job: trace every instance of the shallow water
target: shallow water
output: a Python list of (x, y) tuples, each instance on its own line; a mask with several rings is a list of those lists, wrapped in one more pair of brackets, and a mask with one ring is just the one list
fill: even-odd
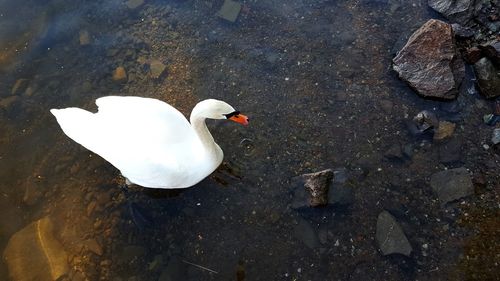
[[(482, 123), (481, 117), (490, 111), (490, 103), (479, 96), (462, 93), (456, 102), (446, 103), (418, 98), (390, 69), (395, 45), (433, 15), (427, 8), (426, 1), (370, 0), (346, 1), (246, 1), (235, 24), (215, 16), (224, 1), (149, 1), (133, 10), (120, 1), (5, 1), (0, 3), (0, 205), (0, 250), (4, 249), (12, 235), (36, 220), (49, 216), (54, 224), (54, 236), (64, 247), (71, 268), (65, 280), (275, 280), (478, 280), (495, 276), (499, 266), (492, 261), (499, 252), (498, 211), (499, 155), (493, 148), (484, 149), (491, 136), (491, 128)], [(107, 95), (133, 95), (157, 98), (172, 104), (186, 115), (199, 100), (210, 98), (223, 99), (251, 118), (248, 128), (218, 120), (207, 123), (226, 156), (224, 166), (193, 188), (180, 191), (161, 191), (132, 187), (125, 194), (119, 187), (123, 179), (114, 167), (64, 136), (48, 109), (77, 106), (95, 111), (94, 99)], [(327, 168), (345, 169), (355, 198), (349, 206), (291, 209), (293, 177)], [(434, 110), (439, 117), (458, 124), (453, 137), (462, 143), (457, 161), (442, 163), (442, 146), (427, 138), (414, 138), (404, 124), (423, 109)], [(431, 175), (446, 168), (467, 167), (475, 178), (483, 177), (485, 184), (477, 185), (474, 195), (442, 207), (428, 184)], [(377, 216), (385, 208), (396, 216), (413, 248), (411, 256), (383, 257), (375, 240)], [(388, 150), (396, 144), (411, 148), (411, 157), (395, 161), (386, 157)], [(150, 76), (147, 61), (160, 60), (166, 67), (166, 75), (156, 79)], [(113, 82), (112, 73), (117, 66), (123, 66), (128, 74), (127, 82)], [(1, 261), (0, 276), (9, 281), (7, 265)], [(87, 241), (96, 241), (102, 251), (91, 250)], [(21, 78), (20, 87), (14, 92), (13, 87)], [(446, 108), (459, 108), (454, 113)]]

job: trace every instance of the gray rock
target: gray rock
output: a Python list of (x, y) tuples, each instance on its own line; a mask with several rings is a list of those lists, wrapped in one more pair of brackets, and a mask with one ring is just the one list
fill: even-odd
[(406, 44), (397, 54), (393, 61), (393, 69), (398, 73), (400, 78), (405, 81), (419, 94), (426, 97), (450, 100), (456, 98), (458, 93), (458, 89), (465, 75), (465, 68), (460, 56), (454, 43), (454, 36), (450, 25), (438, 20), (432, 19), (427, 22), (415, 32), (411, 36)]
[(316, 207), (326, 205), (328, 202), (328, 192), (329, 186), (333, 177), (333, 172), (330, 168), (319, 172), (301, 175), (304, 179), (304, 185), (306, 189), (310, 194), (310, 198), (309, 202), (311, 207)]
[(18, 281), (36, 280), (43, 281), (58, 280), (69, 272), (68, 259), (67, 255), (61, 243), (57, 240), (53, 234), (53, 224), (49, 217), (46, 217), (32, 223), (13, 235), (10, 239), (4, 251), (4, 255), (8, 268), (11, 279)]
[(439, 161), (442, 163), (447, 164), (451, 163), (458, 162), (461, 160), (462, 152), (462, 142), (460, 138), (453, 138), (448, 141), (438, 146), (438, 151)]
[(182, 262), (181, 258), (175, 256), (171, 258), (166, 267), (161, 273), (159, 277), (158, 281), (170, 281), (185, 280), (187, 279), (187, 275), (186, 264)]
[(499, 144), (500, 142), (500, 128), (495, 128), (497, 129), (494, 129), (491, 140), (494, 145)]
[(469, 39), (473, 37), (475, 33), (471, 28), (460, 25), (460, 24), (455, 23), (451, 25), (453, 26), (452, 27), (454, 35), (458, 38), (465, 39)]
[(496, 68), (491, 61), (487, 58), (483, 58), (474, 64), (474, 70), (477, 78), (480, 91), (486, 98), (494, 98), (500, 96), (500, 69)]
[(463, 24), (467, 22), (472, 18), (475, 13), (475, 0), (429, 0), (428, 5), (433, 9), (442, 14), (443, 16), (452, 21), (458, 22)]
[(480, 52), (484, 53), (497, 68), (500, 67), (500, 42), (498, 39), (487, 43), (488, 44), (479, 45), (478, 48), (482, 51)]
[(218, 16), (222, 18), (231, 22), (235, 22), (241, 10), (241, 3), (236, 2), (231, 0), (225, 0), (222, 7), (221, 8), (218, 13)]
[(301, 240), (305, 245), (311, 249), (313, 249), (319, 246), (320, 245), (318, 237), (316, 234), (316, 232), (313, 228), (310, 223), (303, 219), (299, 219), (298, 224), (295, 226), (294, 230), (295, 236)]
[(393, 216), (387, 211), (384, 211), (379, 214), (376, 227), (376, 240), (378, 244), (380, 249), (384, 255), (397, 254), (402, 254), (408, 257), (412, 251), (412, 247), (409, 242), (402, 229)]
[(462, 168), (457, 168), (443, 171), (436, 173), (431, 176), (430, 184), (433, 190), (437, 195), (442, 204), (445, 204), (473, 194), (474, 190), (473, 184), (467, 169), (460, 167)]
[(143, 5), (145, 1), (143, 0), (129, 0), (125, 3), (126, 5), (129, 9), (135, 9)]

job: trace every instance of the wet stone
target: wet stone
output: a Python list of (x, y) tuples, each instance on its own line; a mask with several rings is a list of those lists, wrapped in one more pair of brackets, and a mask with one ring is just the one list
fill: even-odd
[(378, 245), (380, 249), (384, 255), (397, 254), (401, 254), (407, 256), (409, 256), (412, 251), (412, 247), (409, 242), (401, 227), (393, 216), (387, 211), (384, 211), (379, 214), (376, 227), (376, 240)]
[(333, 172), (330, 168), (319, 172), (301, 175), (304, 179), (304, 185), (306, 189), (310, 195), (309, 203), (311, 207), (315, 207), (322, 206), (328, 204), (328, 189), (331, 181), (333, 177)]
[(486, 98), (494, 98), (500, 96), (500, 69), (494, 66), (492, 62), (487, 58), (483, 58), (474, 64), (474, 70), (477, 78), (480, 91)]
[(67, 255), (62, 245), (53, 234), (53, 224), (49, 217), (46, 217), (32, 223), (16, 233), (11, 237), (4, 251), (4, 255), (12, 280), (38, 280), (42, 281), (47, 280), (57, 280), (69, 273), (69, 267), (67, 261)]
[(433, 139), (435, 141), (442, 141), (451, 137), (454, 131), (456, 126), (454, 123), (446, 121), (440, 121), (437, 129), (435, 132)]
[(463, 24), (466, 23), (473, 17), (475, 9), (475, 0), (463, 0), (459, 1), (453, 0), (429, 0), (428, 4), (431, 8), (440, 13), (449, 20), (461, 23)]
[(29, 84), (29, 80), (27, 79), (22, 79), (24, 78), (16, 80), (11, 90), (11, 95), (18, 95), (24, 92), (28, 86)]
[(166, 65), (161, 62), (162, 61), (157, 60), (153, 60), (150, 64), (150, 73), (152, 78), (157, 79), (164, 76), (166, 72)]
[(85, 240), (83, 243), (86, 248), (90, 251), (96, 254), (96, 255), (101, 256), (103, 253), (103, 249), (95, 239), (88, 239), (90, 240)]
[(85, 46), (90, 44), (90, 35), (88, 31), (86, 30), (81, 30), (79, 33), (79, 39), (80, 45)]
[(294, 230), (295, 236), (303, 242), (308, 248), (313, 249), (319, 246), (320, 245), (319, 240), (317, 236), (315, 231), (310, 223), (303, 219), (299, 219), (298, 223), (295, 227)]
[(19, 100), (19, 96), (11, 96), (1, 99), (0, 100), (0, 108), (2, 108), (6, 109), (12, 106), (15, 102)]
[(500, 143), (500, 128), (497, 128), (493, 130), (493, 132), (491, 140), (494, 145), (496, 145)]
[(129, 0), (125, 3), (126, 5), (129, 9), (135, 9), (143, 5), (145, 1), (143, 0)]
[(424, 97), (428, 97), (448, 100), (455, 99), (458, 93), (458, 88), (465, 75), (465, 70), (463, 62), (455, 46), (454, 41), (453, 33), (450, 25), (438, 20), (431, 19), (427, 22), (415, 32), (411, 36), (406, 44), (397, 54), (393, 61), (393, 69), (398, 73), (400, 78), (408, 83), (416, 92)]
[(461, 160), (462, 152), (462, 141), (458, 138), (453, 138), (451, 139), (445, 143), (439, 145), (438, 149), (439, 161), (442, 163), (446, 164), (455, 162), (459, 162)]
[(124, 67), (120, 66), (114, 70), (113, 75), (112, 77), (115, 82), (126, 82), (127, 80), (127, 75)]
[(433, 190), (437, 195), (442, 204), (445, 204), (473, 194), (474, 193), (474, 189), (472, 181), (468, 171), (462, 167), (461, 168), (457, 168), (443, 171), (436, 173), (431, 176), (430, 184)]
[(385, 157), (391, 160), (399, 160), (403, 159), (403, 155), (402, 151), (401, 146), (400, 144), (393, 144), (384, 154)]
[(217, 15), (222, 18), (231, 22), (235, 22), (241, 10), (241, 3), (236, 2), (231, 0), (225, 0), (222, 6)]

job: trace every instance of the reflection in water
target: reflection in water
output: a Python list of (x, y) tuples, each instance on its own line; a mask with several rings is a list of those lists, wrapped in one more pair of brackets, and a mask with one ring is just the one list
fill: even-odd
[[(256, 1), (244, 2), (234, 24), (216, 16), (224, 1), (172, 0), (140, 1), (45, 1), (4, 1), (0, 3), (0, 133), (0, 249), (4, 252), (10, 239), (41, 220), (54, 222), (53, 237), (68, 254), (66, 280), (235, 280), (339, 280), (380, 280), (445, 279), (449, 276), (491, 276), (493, 266), (487, 249), (497, 249), (498, 242), (486, 224), (491, 224), (492, 206), (496, 206), (494, 188), (498, 182), (498, 152), (492, 147), (485, 149), (482, 142), (492, 137), (479, 118), (489, 111), (489, 104), (476, 95), (460, 95), (457, 101), (446, 103), (420, 99), (390, 72), (394, 44), (429, 18), (425, 1)], [(247, 129), (227, 123), (206, 122), (225, 155), (224, 164), (208, 178), (192, 188), (181, 191), (158, 192), (135, 186), (123, 194), (119, 172), (99, 157), (63, 136), (48, 109), (76, 106), (95, 112), (94, 99), (108, 95), (131, 95), (157, 98), (170, 103), (186, 115), (197, 102), (210, 97), (225, 100), (253, 118)], [(292, 208), (293, 177), (326, 168), (343, 171), (344, 180), (333, 187), (351, 196), (340, 206), (334, 204), (323, 208)], [(430, 176), (440, 170), (465, 166), (473, 175), (477, 194), (441, 207), (429, 184)], [(413, 249), (410, 257), (382, 255), (375, 241), (378, 213), (388, 210), (403, 229)], [(404, 124), (424, 109), (458, 124), (451, 142), (440, 144), (424, 136), (412, 136)], [(9, 276), (8, 263), (1, 262), (0, 277)], [(491, 267), (479, 267), (479, 258)], [(474, 262), (460, 257), (475, 257)], [(487, 219), (473, 219), (485, 215)]]

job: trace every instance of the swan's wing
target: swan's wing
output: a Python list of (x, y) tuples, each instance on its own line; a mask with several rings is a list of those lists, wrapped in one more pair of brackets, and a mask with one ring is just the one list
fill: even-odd
[(175, 172), (179, 165), (179, 161), (183, 160), (191, 153), (190, 149), (197, 138), (189, 123), (181, 113), (171, 106), (158, 100), (136, 97), (111, 97), (99, 98), (96, 102), (100, 110), (95, 114), (79, 108), (51, 109), (65, 134), (88, 149), (99, 155), (121, 170), (124, 175), (131, 174), (138, 176), (145, 175), (151, 177), (168, 172)]

